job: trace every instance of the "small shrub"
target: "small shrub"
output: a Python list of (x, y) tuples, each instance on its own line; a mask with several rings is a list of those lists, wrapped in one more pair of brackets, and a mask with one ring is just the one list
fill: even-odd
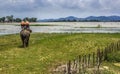
[(107, 55), (107, 61), (112, 62), (120, 62), (120, 51), (118, 52), (114, 52)]
[(99, 24), (98, 23), (97, 28), (101, 28), (101, 25)]

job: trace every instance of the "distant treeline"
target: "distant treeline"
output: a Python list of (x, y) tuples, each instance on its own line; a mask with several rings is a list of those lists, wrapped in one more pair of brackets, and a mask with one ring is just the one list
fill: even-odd
[[(96, 20), (55, 20), (53, 21), (51, 22), (102, 22), (104, 21)], [(52, 21), (47, 21), (50, 22)]]
[(69, 16), (67, 17), (55, 19), (48, 19), (38, 20), (41, 22), (120, 22), (120, 16), (91, 16), (84, 18), (80, 18), (72, 16)]
[(39, 21), (42, 22), (120, 22), (120, 20), (107, 20), (109, 21), (105, 20), (50, 20), (46, 21)]
[(8, 22), (21, 22), (23, 20), (28, 20), (30, 22), (36, 22), (37, 20), (37, 18), (33, 17), (29, 18), (31, 17), (26, 17), (22, 19), (18, 17), (16, 18), (15, 19), (13, 15), (9, 15), (11, 16), (0, 17), (0, 21), (1, 23)]

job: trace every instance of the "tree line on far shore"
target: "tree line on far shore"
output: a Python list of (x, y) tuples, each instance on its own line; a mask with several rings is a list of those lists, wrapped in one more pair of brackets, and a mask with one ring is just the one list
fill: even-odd
[(15, 16), (12, 15), (8, 16), (0, 17), (0, 22), (2, 23), (9, 22), (7, 23), (11, 22), (9, 23), (14, 22), (21, 22), (23, 19), (24, 21), (27, 20), (30, 22), (37, 22), (37, 18), (33, 17), (26, 17), (22, 19), (18, 17), (19, 18), (15, 18), (13, 17)]

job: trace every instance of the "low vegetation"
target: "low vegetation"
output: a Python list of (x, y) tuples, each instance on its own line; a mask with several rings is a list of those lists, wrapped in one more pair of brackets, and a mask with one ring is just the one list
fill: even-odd
[(116, 52), (114, 52), (110, 54), (107, 55), (107, 60), (110, 62), (120, 62), (120, 51)]
[[(34, 33), (36, 34), (31, 34), (30, 42), (30, 46), (27, 48), (22, 48), (21, 46), (22, 44), (20, 39), (19, 34), (10, 35), (0, 36), (0, 74), (38, 74), (47, 74), (51, 73), (49, 71), (57, 65), (66, 63), (69, 60), (73, 59), (80, 54), (87, 54), (97, 50), (98, 48), (103, 49), (108, 45), (113, 42), (120, 40), (120, 34), (81, 34), (83, 33), (75, 34), (66, 34), (68, 33), (60, 34), (48, 34)], [(106, 66), (106, 63), (105, 64)]]

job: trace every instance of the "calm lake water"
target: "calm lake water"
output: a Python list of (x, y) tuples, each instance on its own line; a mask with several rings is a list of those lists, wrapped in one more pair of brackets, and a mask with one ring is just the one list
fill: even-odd
[[(30, 28), (32, 29), (33, 33), (37, 32), (44, 33), (120, 33), (120, 22), (49, 22), (47, 23), (33, 23), (36, 24), (48, 24), (51, 26), (45, 25), (47, 26), (31, 26)], [(12, 34), (19, 33), (21, 29), (21, 28), (20, 26), (12, 25), (8, 25), (4, 24), (3, 26), (1, 23), (0, 28), (0, 35)], [(97, 28), (100, 26), (102, 28)]]

